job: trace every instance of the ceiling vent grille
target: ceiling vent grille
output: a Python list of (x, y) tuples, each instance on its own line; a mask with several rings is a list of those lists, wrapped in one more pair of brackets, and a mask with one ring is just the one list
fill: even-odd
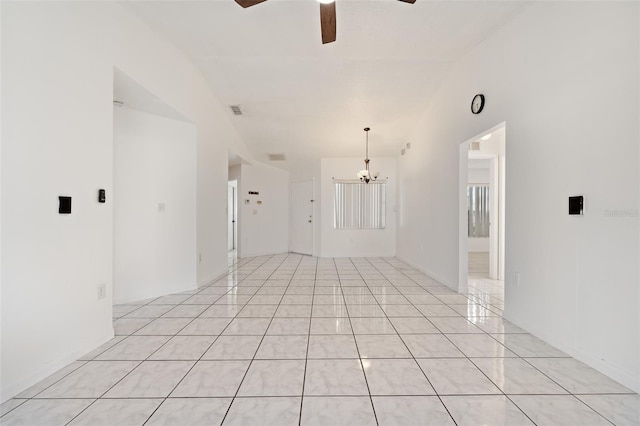
[(231, 105), (230, 108), (232, 111), (234, 115), (243, 115), (242, 111), (241, 110), (239, 105)]
[(282, 153), (278, 153), (274, 154), (268, 154), (268, 157), (270, 161), (285, 161), (286, 159), (284, 154)]
[(480, 141), (474, 141), (470, 143), (469, 150), (471, 151), (476, 151), (480, 150)]

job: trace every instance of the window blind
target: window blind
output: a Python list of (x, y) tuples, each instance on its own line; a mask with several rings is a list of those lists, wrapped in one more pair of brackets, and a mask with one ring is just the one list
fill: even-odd
[(489, 211), (489, 187), (484, 185), (480, 186), (474, 186), (470, 185), (468, 188), (468, 236), (482, 238), (489, 237), (490, 212)]
[(359, 182), (335, 182), (334, 213), (334, 228), (339, 229), (381, 229), (385, 228), (385, 219), (386, 187), (385, 182), (371, 182), (367, 184)]

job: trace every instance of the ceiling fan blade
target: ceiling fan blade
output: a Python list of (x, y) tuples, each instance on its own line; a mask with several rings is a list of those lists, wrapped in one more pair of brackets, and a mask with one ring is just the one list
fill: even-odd
[(267, 0), (235, 0), (237, 4), (244, 8), (250, 7), (263, 2)]
[(325, 44), (333, 42), (336, 40), (336, 15), (335, 2), (326, 4), (322, 3), (320, 5), (321, 33), (322, 31), (322, 43)]
[(412, 4), (414, 4), (416, 0), (398, 0), (400, 1)]

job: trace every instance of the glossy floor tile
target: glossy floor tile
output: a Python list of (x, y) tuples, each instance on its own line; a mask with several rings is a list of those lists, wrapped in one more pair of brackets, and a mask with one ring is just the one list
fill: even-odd
[(198, 426), (220, 425), (232, 401), (232, 398), (171, 398), (165, 400), (145, 424), (145, 426), (181, 426), (185, 425)]
[(96, 401), (67, 425), (72, 426), (109, 426), (113, 425), (126, 426), (133, 426), (138, 425), (147, 420), (155, 410), (162, 403), (162, 399), (142, 399), (128, 398), (126, 399), (100, 399)]
[(33, 399), (27, 401), (4, 415), (0, 419), (0, 425), (23, 426), (40, 426), (65, 425), (94, 402), (94, 399)]
[(608, 425), (612, 424), (608, 420), (574, 396), (568, 395), (515, 395), (510, 398), (536, 424), (553, 425)]
[(399, 425), (640, 425), (640, 396), (502, 318), (504, 299), (502, 284), (483, 278), (470, 278), (468, 294), (459, 294), (395, 258), (317, 258), (291, 254), (238, 259), (231, 255), (228, 272), (202, 288), (113, 307), (115, 337), (0, 406), (0, 425), (116, 425), (121, 426), (278, 425), (382, 426)]
[(306, 395), (368, 395), (369, 391), (366, 383), (361, 361), (358, 359), (347, 359), (345, 360), (308, 360), (306, 368), (306, 377), (304, 391)]
[(370, 397), (337, 397), (310, 397), (304, 398), (302, 406), (301, 425), (308, 426), (376, 426), (376, 419), (373, 410)]
[[(443, 396), (442, 400), (458, 426), (492, 425), (499, 426), (516, 426), (535, 425), (519, 408), (516, 404), (503, 395), (470, 395), (468, 396)], [(566, 425), (578, 425), (573, 422)]]
[(381, 426), (398, 426), (409, 425), (442, 426), (455, 425), (455, 424), (439, 398), (435, 396), (387, 396), (383, 397), (373, 396), (373, 402), (378, 423)]

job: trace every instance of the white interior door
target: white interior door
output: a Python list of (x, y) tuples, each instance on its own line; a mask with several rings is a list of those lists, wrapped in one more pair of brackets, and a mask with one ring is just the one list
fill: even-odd
[(231, 251), (236, 249), (236, 238), (237, 232), (236, 228), (237, 222), (237, 209), (236, 205), (237, 191), (237, 181), (229, 182), (228, 189), (228, 250)]
[(313, 249), (313, 180), (305, 180), (292, 183), (291, 196), (292, 215), (291, 226), (291, 251), (298, 253), (312, 255)]

